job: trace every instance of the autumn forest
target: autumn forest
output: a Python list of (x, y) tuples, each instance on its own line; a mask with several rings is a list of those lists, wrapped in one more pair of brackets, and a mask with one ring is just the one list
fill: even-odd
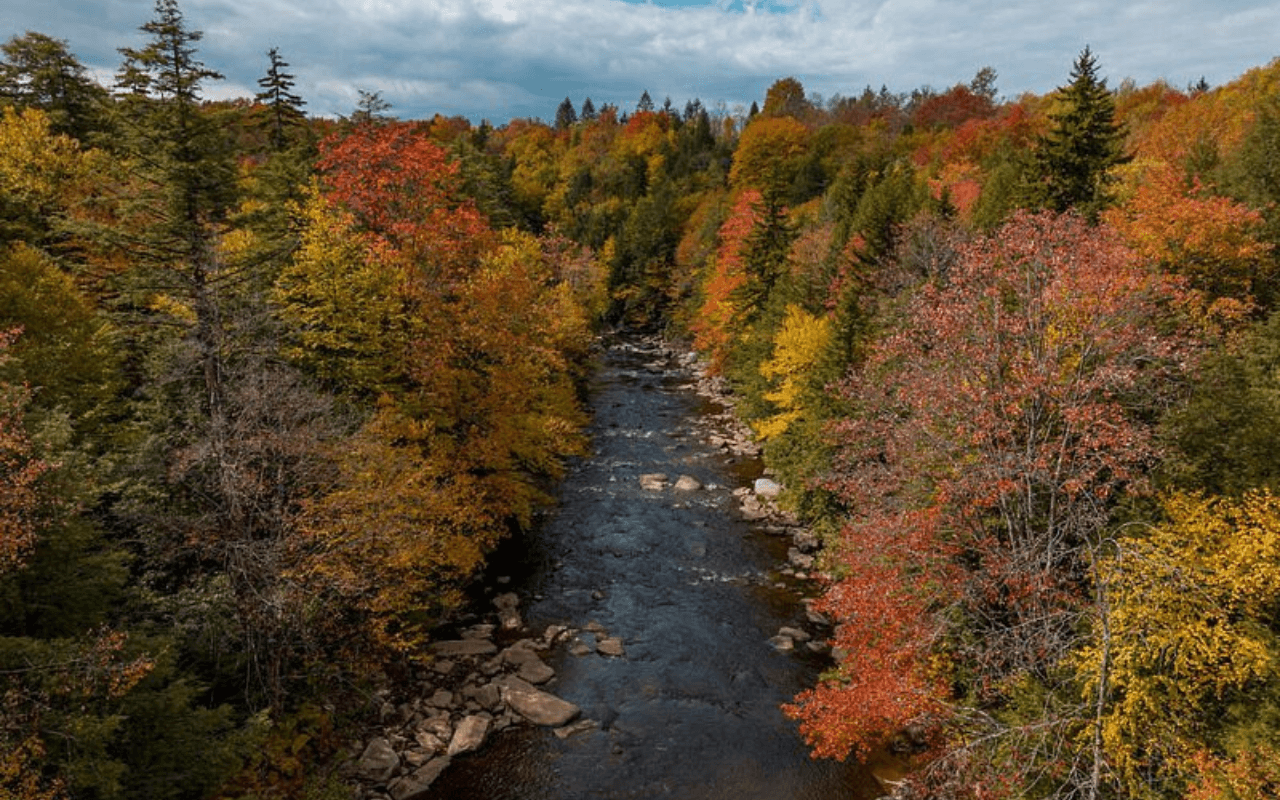
[(1001, 98), (990, 67), (945, 89), (862, 90), (820, 101), (786, 77), (742, 115), (642, 95), (634, 108), (566, 99), (547, 121), (518, 119), (499, 127), (458, 118), (403, 120), (374, 92), (339, 120), (308, 116), (285, 53), (264, 52), (259, 95), (231, 102), (206, 99), (218, 79), (175, 0), (157, 0), (142, 49), (123, 48), (112, 86), (97, 84), (64, 42), (32, 31), (6, 41), (0, 64), (0, 798), (346, 798), (333, 769), (377, 679), (430, 659), (425, 646), (467, 601), (467, 590), (501, 540), (536, 524), (569, 460), (586, 452), (584, 391), (601, 332), (640, 329), (688, 343), (732, 389), (790, 509), (823, 539), (818, 609), (834, 621), (830, 670), (786, 707), (816, 758), (861, 759), (911, 731), (911, 766), (898, 798), (1167, 798), (1253, 800), (1280, 794), (1280, 466), (1280, 63), (1260, 66), (1225, 86), (1112, 85), (1086, 46), (1053, 93)]

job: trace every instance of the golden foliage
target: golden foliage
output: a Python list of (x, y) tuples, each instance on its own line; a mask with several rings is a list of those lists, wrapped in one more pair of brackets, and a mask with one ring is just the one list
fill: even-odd
[(774, 390), (765, 394), (765, 399), (773, 403), (780, 411), (776, 415), (757, 421), (754, 426), (757, 434), (763, 441), (781, 435), (796, 421), (805, 415), (807, 380), (830, 342), (832, 333), (830, 319), (813, 315), (793, 304), (788, 306), (786, 317), (775, 339), (773, 356), (761, 364), (760, 372), (764, 377), (776, 382)]
[(1254, 492), (1239, 500), (1178, 495), (1166, 499), (1167, 521), (1145, 535), (1121, 541), (1118, 553), (1099, 564), (1099, 576), (1108, 598), (1091, 644), (1081, 652), (1078, 663), (1085, 677), (1085, 696), (1096, 697), (1100, 688), (1108, 698), (1100, 723), (1101, 738), (1110, 761), (1132, 796), (1142, 796), (1153, 775), (1189, 770), (1193, 756), (1207, 744), (1201, 738), (1226, 703), (1243, 699), (1280, 676), (1280, 642), (1271, 626), (1280, 596), (1280, 500), (1266, 492)]

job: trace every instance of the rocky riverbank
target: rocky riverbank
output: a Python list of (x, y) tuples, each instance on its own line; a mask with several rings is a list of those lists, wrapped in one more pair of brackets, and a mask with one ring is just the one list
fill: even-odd
[[(342, 770), (363, 800), (417, 800), (431, 796), (430, 788), (455, 759), (480, 749), (498, 733), (514, 727), (542, 726), (564, 739), (595, 731), (609, 722), (584, 717), (580, 708), (556, 695), (557, 675), (551, 664), (564, 664), (563, 658), (627, 660), (629, 643), (592, 621), (579, 629), (556, 624), (535, 631), (526, 627), (519, 594), (506, 592), (497, 595), (475, 624), (430, 645), (430, 661), (399, 685), (381, 690), (377, 697), (379, 723), (360, 741), (351, 743), (354, 755)], [(749, 429), (734, 416), (733, 399), (722, 380), (707, 374), (695, 355), (655, 338), (629, 344), (645, 357), (643, 372), (671, 377), (713, 404), (715, 410), (690, 421), (693, 437), (730, 459), (754, 460), (761, 453)], [(758, 530), (786, 541), (786, 561), (751, 580), (757, 585), (796, 586), (813, 578), (820, 540), (775, 503), (784, 488), (766, 476), (732, 490), (733, 509)], [(692, 475), (649, 472), (631, 478), (643, 495), (673, 508), (720, 502), (728, 496), (727, 487), (704, 484)], [(829, 652), (827, 619), (805, 607), (797, 607), (792, 623), (778, 627), (767, 643), (780, 653), (819, 657)], [(604, 599), (607, 587), (601, 586), (592, 595)]]
[(493, 622), (474, 625), (462, 631), (459, 639), (437, 641), (428, 646), (432, 657), (430, 665), (419, 669), (410, 685), (381, 690), (380, 723), (369, 737), (352, 749), (360, 754), (344, 766), (344, 774), (355, 784), (364, 800), (421, 800), (429, 796), (429, 788), (455, 757), (480, 749), (491, 735), (518, 724), (550, 727), (562, 739), (595, 728), (597, 722), (579, 719), (580, 709), (543, 688), (555, 679), (555, 671), (543, 658), (553, 647), (564, 646), (577, 657), (623, 657), (626, 652), (622, 642), (597, 625), (582, 631), (560, 626), (550, 626), (536, 636), (521, 638), (502, 648), (494, 639), (500, 631), (523, 631), (517, 595), (507, 592), (494, 598)]

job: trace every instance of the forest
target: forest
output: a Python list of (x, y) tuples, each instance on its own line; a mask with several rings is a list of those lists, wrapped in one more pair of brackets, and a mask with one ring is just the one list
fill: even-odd
[(570, 459), (586, 451), (583, 391), (600, 331), (639, 328), (690, 343), (733, 390), (791, 509), (823, 537), (819, 608), (835, 622), (831, 669), (786, 707), (817, 758), (862, 758), (909, 733), (915, 750), (899, 798), (1097, 798), (1251, 800), (1280, 796), (1280, 325), (1280, 62), (1259, 66), (1224, 86), (1109, 83), (1086, 46), (1052, 93), (1001, 98), (989, 67), (947, 89), (863, 90), (821, 101), (785, 77), (743, 115), (641, 96), (634, 110), (566, 98), (552, 119), (474, 125), (464, 117), (400, 120), (376, 92), (339, 120), (308, 116), (284, 53), (264, 52), (260, 94), (230, 102), (205, 97), (222, 76), (206, 63), (176, 0), (157, 0), (144, 48), (123, 48), (112, 86), (98, 84), (63, 41), (28, 31), (0, 47), (0, 798), (346, 798), (333, 769), (377, 682), (429, 659), (424, 645), (466, 602), (468, 587), (503, 537), (531, 529)]

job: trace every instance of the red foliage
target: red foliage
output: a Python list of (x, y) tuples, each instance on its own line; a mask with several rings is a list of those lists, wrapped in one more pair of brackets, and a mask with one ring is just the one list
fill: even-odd
[[(828, 484), (853, 511), (838, 556), (841, 579), (833, 583), (823, 601), (838, 623), (835, 644), (846, 652), (836, 677), (800, 697), (794, 709), (817, 753), (838, 756), (872, 747), (910, 720), (941, 719), (944, 678), (957, 684), (968, 701), (999, 705), (1012, 677), (1044, 678), (1075, 645), (1087, 548), (1105, 526), (1110, 503), (1121, 491), (1139, 484), (1157, 452), (1150, 430), (1126, 412), (1160, 365), (1172, 362), (1176, 340), (1154, 335), (1161, 301), (1174, 293), (1162, 277), (1149, 271), (1113, 236), (1072, 216), (1018, 214), (994, 236), (956, 244), (959, 257), (948, 273), (915, 292), (898, 326), (871, 350), (864, 366), (849, 377), (842, 391), (857, 414), (832, 430), (838, 459)], [(946, 675), (949, 662), (963, 667)]]
[(985, 119), (993, 113), (994, 107), (989, 98), (975, 93), (966, 86), (958, 85), (944, 93), (930, 97), (912, 114), (912, 124), (923, 129), (937, 127), (954, 128), (967, 121), (977, 119)]
[(385, 255), (403, 258), (413, 264), (425, 280), (448, 284), (463, 277), (495, 240), (487, 222), (471, 200), (461, 194), (457, 163), (451, 162), (448, 152), (406, 123), (361, 127), (343, 137), (323, 142), (317, 166), (321, 170), (328, 197), (353, 213), (361, 226), (378, 238), (377, 247)]
[(630, 116), (620, 135), (624, 139), (630, 138), (641, 135), (651, 126), (655, 126), (665, 133), (669, 130), (671, 121), (667, 114), (661, 112), (645, 111), (637, 111)]
[(942, 154), (943, 162), (965, 161), (976, 165), (1001, 146), (1016, 148), (1028, 147), (1035, 137), (1045, 127), (1045, 120), (1034, 115), (1021, 105), (1006, 106), (996, 117), (969, 119), (958, 127), (953, 138)]
[(720, 370), (732, 340), (734, 321), (737, 313), (732, 297), (746, 281), (746, 268), (743, 262), (743, 249), (752, 230), (760, 217), (761, 193), (755, 189), (747, 189), (739, 195), (732, 210), (719, 230), (720, 243), (710, 267), (711, 272), (704, 285), (705, 298), (698, 319), (692, 323), (697, 348), (711, 356), (713, 369)]

